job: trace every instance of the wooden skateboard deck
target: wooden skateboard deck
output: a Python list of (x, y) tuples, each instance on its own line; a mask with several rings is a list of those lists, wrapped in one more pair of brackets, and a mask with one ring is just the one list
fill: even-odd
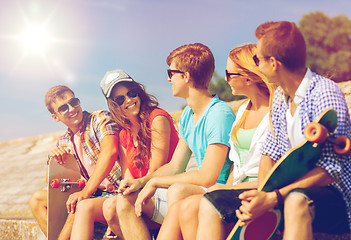
[[(283, 187), (290, 184), (307, 173), (309, 171), (315, 167), (315, 164), (319, 159), (322, 149), (322, 144), (318, 144), (310, 142), (306, 139), (302, 144), (288, 151), (273, 167), (263, 182), (262, 186), (258, 187), (258, 191), (262, 191), (269, 192)], [(276, 217), (272, 217), (272, 214), (267, 213), (270, 217), (267, 218), (263, 215), (254, 220), (245, 227), (240, 227), (240, 219), (235, 225), (226, 240), (266, 240), (271, 238), (275, 233), (280, 223), (281, 213), (276, 213), (278, 211), (275, 208)], [(333, 109), (329, 109), (320, 114), (320, 115), (316, 122), (326, 127), (329, 134), (333, 133), (337, 126), (337, 113)]]
[(49, 163), (48, 176), (49, 179), (48, 184), (48, 212), (47, 217), (48, 227), (47, 232), (48, 236), (48, 240), (52, 240), (57, 239), (62, 229), (68, 215), (66, 206), (66, 202), (70, 194), (75, 192), (81, 190), (76, 184), (69, 185), (65, 185), (61, 184), (59, 187), (53, 188), (51, 183), (56, 180), (60, 183), (65, 179), (70, 182), (74, 182), (81, 178), (81, 173), (77, 161), (73, 155), (68, 155), (66, 163), (61, 165), (57, 163), (55, 159), (51, 159)]

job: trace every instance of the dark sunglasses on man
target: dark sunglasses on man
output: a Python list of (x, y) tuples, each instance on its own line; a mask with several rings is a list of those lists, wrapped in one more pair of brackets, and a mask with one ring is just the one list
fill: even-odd
[(260, 60), (258, 59), (262, 58), (265, 59), (269, 59), (270, 57), (271, 56), (263, 57), (259, 57), (261, 58), (257, 57), (256, 53), (253, 57), (254, 63), (255, 61), (256, 66), (260, 66), (259, 65)]
[(113, 101), (119, 105), (119, 106), (123, 105), (123, 104), (125, 101), (127, 95), (130, 98), (136, 98), (138, 95), (138, 93), (132, 90), (131, 90), (127, 92), (126, 96), (122, 95), (120, 95), (114, 98), (111, 98), (112, 100)]
[(171, 79), (175, 73), (185, 73), (179, 70), (174, 70), (168, 69), (167, 71), (169, 79)]
[(69, 111), (69, 105), (74, 108), (76, 108), (80, 106), (80, 100), (77, 98), (72, 98), (72, 100), (71, 98), (67, 104), (65, 104), (61, 105), (58, 109), (58, 113), (60, 113), (62, 115), (66, 115)]
[[(259, 66), (260, 61), (259, 59), (261, 58), (267, 60), (271, 58), (272, 56), (257, 57), (257, 55), (254, 55), (253, 57), (254, 63), (255, 61), (256, 66)], [(281, 62), (282, 63), (283, 63), (285, 62), (277, 58), (274, 58), (277, 60)]]

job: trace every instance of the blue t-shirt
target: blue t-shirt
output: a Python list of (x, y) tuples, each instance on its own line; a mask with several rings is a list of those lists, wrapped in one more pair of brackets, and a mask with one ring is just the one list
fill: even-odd
[[(235, 114), (229, 106), (228, 104), (218, 99), (217, 95), (212, 98), (212, 99), (196, 124), (193, 122), (193, 110), (188, 105), (184, 110), (180, 118), (179, 133), (179, 137), (184, 139), (195, 156), (198, 167), (200, 170), (207, 148), (207, 146), (211, 144), (224, 144), (230, 148), (229, 140), (232, 126), (235, 119)], [(232, 163), (227, 155), (225, 162), (217, 182), (221, 184), (225, 184), (231, 169)]]

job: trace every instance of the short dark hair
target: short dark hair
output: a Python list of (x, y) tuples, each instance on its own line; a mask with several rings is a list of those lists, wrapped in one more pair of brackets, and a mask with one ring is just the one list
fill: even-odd
[(258, 26), (255, 32), (255, 36), (260, 40), (262, 40), (262, 53), (266, 56), (272, 56), (283, 63), (286, 68), (291, 71), (294, 71), (306, 66), (306, 44), (303, 36), (301, 32), (298, 28), (295, 23), (286, 21), (279, 21), (277, 22), (267, 22)]

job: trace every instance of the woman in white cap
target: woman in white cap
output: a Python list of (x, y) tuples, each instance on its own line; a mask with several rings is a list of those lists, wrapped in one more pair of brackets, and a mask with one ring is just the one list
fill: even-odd
[[(170, 115), (162, 109), (158, 108), (158, 102), (155, 97), (146, 93), (143, 85), (135, 81), (126, 73), (122, 70), (114, 70), (106, 73), (100, 84), (103, 93), (106, 98), (113, 119), (117, 124), (120, 131), (119, 136), (119, 158), (122, 170), (122, 174), (123, 178), (139, 178), (153, 172), (160, 167), (171, 160), (174, 151), (178, 142), (178, 135)], [(103, 202), (103, 206), (100, 205), (88, 210), (82, 206), (85, 202), (83, 201), (78, 205), (72, 232), (72, 239), (91, 239), (94, 227), (94, 222), (107, 222), (115, 234), (119, 234), (119, 230), (118, 221), (116, 221), (116, 197), (112, 197)]]

